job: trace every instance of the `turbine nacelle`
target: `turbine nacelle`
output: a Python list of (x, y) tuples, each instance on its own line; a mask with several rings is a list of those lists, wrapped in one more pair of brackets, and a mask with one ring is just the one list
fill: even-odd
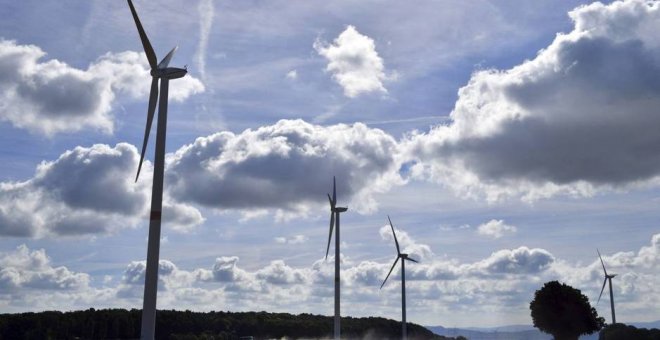
[(162, 68), (152, 69), (150, 73), (152, 77), (157, 78), (172, 79), (176, 79), (184, 77), (187, 73), (187, 69), (182, 68), (170, 67)]
[(329, 249), (333, 231), (335, 224), (335, 218), (337, 218), (337, 228), (339, 228), (339, 224), (338, 220), (339, 218), (339, 214), (347, 211), (349, 209), (346, 207), (336, 207), (337, 200), (336, 187), (336, 181), (333, 175), (333, 189), (332, 196), (328, 193), (327, 197), (329, 201), (331, 213), (330, 220), (328, 241), (326, 253), (326, 260), (329, 253)]

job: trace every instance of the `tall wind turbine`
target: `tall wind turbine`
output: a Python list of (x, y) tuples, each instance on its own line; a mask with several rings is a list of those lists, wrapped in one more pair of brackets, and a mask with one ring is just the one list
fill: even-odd
[(598, 249), (597, 250), (604, 272), (605, 276), (602, 288), (597, 303), (600, 301), (603, 292), (605, 288), (605, 284), (609, 281), (609, 287), (610, 299), (612, 319), (612, 324), (616, 324), (615, 311), (613, 294), (612, 285), (612, 278), (616, 277), (618, 275), (616, 274), (608, 274), (606, 270), (605, 266), (600, 253)]
[(393, 225), (389, 216), (388, 215), (388, 220), (392, 230), (395, 243), (397, 251), (397, 257), (394, 262), (388, 274), (382, 284), (380, 288), (382, 288), (386, 282), (393, 270), (399, 259), (402, 259), (401, 266), (401, 276), (402, 298), (402, 339), (405, 340), (407, 339), (406, 312), (405, 284), (405, 261), (408, 260), (416, 263), (420, 263), (418, 261), (408, 257), (408, 254), (400, 252), (400, 249)]
[[(141, 339), (154, 339), (155, 329), (157, 286), (162, 208), (163, 180), (167, 117), (168, 91), (169, 80), (180, 78), (186, 75), (187, 69), (168, 67), (170, 61), (177, 47), (173, 48), (157, 65), (157, 58), (144, 30), (131, 0), (127, 0), (139, 34), (142, 44), (150, 66), (152, 79), (144, 138), (139, 165), (137, 170), (136, 181), (138, 179), (143, 161), (157, 102), (158, 102), (158, 116), (152, 194), (148, 242), (146, 273), (143, 304), (141, 331)], [(160, 78), (160, 101), (158, 82)]]
[(336, 183), (334, 175), (333, 177), (333, 192), (332, 197), (328, 193), (328, 197), (330, 204), (331, 215), (330, 219), (329, 234), (326, 256), (326, 260), (327, 260), (333, 229), (336, 222), (335, 245), (335, 272), (334, 285), (335, 289), (334, 304), (334, 340), (340, 340), (340, 261), (340, 213), (348, 211), (348, 207), (337, 207), (336, 204), (337, 200), (336, 195)]

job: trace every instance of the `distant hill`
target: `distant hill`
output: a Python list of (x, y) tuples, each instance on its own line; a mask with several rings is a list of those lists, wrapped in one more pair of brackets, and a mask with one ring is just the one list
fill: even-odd
[(646, 322), (636, 322), (626, 323), (634, 326), (638, 328), (655, 329), (660, 329), (660, 320), (656, 320), (658, 321)]
[[(255, 339), (326, 339), (332, 337), (333, 317), (308, 314), (295, 315), (284, 313), (250, 312), (237, 313), (227, 312), (198, 312), (169, 310), (171, 311), (157, 311), (156, 339), (183, 339), (187, 340), (206, 339), (237, 339), (251, 335)], [(109, 309), (102, 310), (88, 309), (90, 310), (67, 312), (51, 311), (36, 313), (0, 314), (0, 339), (134, 339), (140, 336), (141, 310)], [(373, 317), (361, 318), (344, 317), (342, 321), (342, 339), (372, 339), (376, 340), (401, 339), (401, 323), (393, 320)], [(419, 325), (408, 323), (408, 335), (411, 340), (435, 340), (454, 339), (438, 335)]]
[[(455, 337), (460, 335), (472, 340), (551, 340), (552, 336), (548, 334), (541, 332), (531, 325), (510, 325), (501, 327), (485, 328), (472, 327), (460, 328), (447, 328), (440, 326), (427, 326), (427, 328), (436, 334), (444, 336)], [(660, 328), (660, 320), (652, 322), (632, 322), (628, 323), (638, 328), (652, 329), (653, 328)], [(580, 340), (598, 340), (599, 334), (595, 333), (590, 335), (580, 337)]]
[(436, 334), (450, 337), (463, 336), (470, 340), (551, 340), (552, 336), (541, 332), (534, 328), (529, 329), (525, 326), (509, 326), (494, 328), (447, 328), (440, 326), (427, 326), (427, 328)]

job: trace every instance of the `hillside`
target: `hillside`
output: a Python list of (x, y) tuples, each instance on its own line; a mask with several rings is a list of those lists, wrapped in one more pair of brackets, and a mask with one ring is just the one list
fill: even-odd
[[(333, 317), (308, 314), (295, 315), (284, 313), (250, 312), (235, 313), (231, 312), (198, 312), (169, 310), (157, 312), (156, 339), (237, 339), (242, 336), (252, 336), (256, 339), (284, 338), (293, 339), (320, 339), (332, 337)], [(140, 310), (111, 309), (101, 310), (90, 310), (67, 312), (51, 311), (36, 313), (0, 314), (0, 339), (72, 339), (76, 338), (119, 339), (139, 338), (141, 314)], [(401, 323), (393, 320), (372, 317), (364, 318), (344, 317), (342, 321), (342, 338), (351, 339), (399, 339), (401, 335)], [(437, 335), (422, 326), (409, 323), (408, 328), (409, 339), (438, 339), (454, 339)]]
[[(466, 328), (449, 328), (441, 326), (429, 326), (425, 327), (437, 334), (447, 336), (463, 336), (471, 340), (551, 340), (552, 336), (542, 332), (530, 325), (512, 325), (508, 326), (504, 326), (488, 328), (478, 328), (474, 327)], [(643, 331), (650, 330), (655, 334), (659, 334), (657, 329), (660, 328), (660, 321), (652, 322), (632, 322), (629, 324)], [(580, 336), (579, 340), (599, 340), (599, 332), (593, 334)], [(631, 326), (621, 325), (625, 327)], [(655, 338), (647, 338), (650, 339), (657, 339)], [(645, 336), (643, 339), (647, 339)]]

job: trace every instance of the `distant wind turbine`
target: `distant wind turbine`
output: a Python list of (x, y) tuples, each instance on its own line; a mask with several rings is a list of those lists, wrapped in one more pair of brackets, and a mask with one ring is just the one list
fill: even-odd
[(339, 340), (340, 338), (340, 261), (339, 263), (340, 255), (340, 213), (345, 212), (349, 209), (345, 207), (336, 207), (337, 198), (336, 197), (336, 181), (333, 175), (333, 192), (332, 197), (328, 193), (328, 198), (330, 202), (331, 217), (330, 218), (329, 235), (326, 253), (326, 260), (327, 260), (333, 229), (336, 222), (335, 245), (335, 273), (334, 284), (335, 288), (334, 305), (334, 339)]
[(394, 262), (388, 274), (382, 284), (380, 288), (382, 289), (397, 263), (400, 258), (402, 260), (401, 265), (401, 276), (402, 298), (402, 339), (405, 340), (407, 339), (406, 312), (405, 284), (405, 261), (408, 260), (416, 263), (420, 263), (418, 261), (408, 257), (408, 254), (402, 253), (401, 254), (400, 249), (393, 225), (389, 216), (388, 215), (388, 220), (391, 227), (397, 251), (397, 257)]
[[(138, 179), (143, 161), (157, 102), (159, 110), (158, 115), (152, 194), (148, 243), (147, 258), (141, 329), (141, 339), (154, 339), (155, 327), (157, 286), (162, 208), (163, 180), (167, 117), (168, 93), (169, 80), (180, 78), (186, 75), (187, 69), (168, 67), (170, 61), (177, 47), (173, 48), (157, 65), (157, 58), (144, 30), (131, 0), (127, 0), (131, 11), (146, 55), (150, 66), (152, 79), (144, 138), (136, 179)], [(160, 78), (160, 101), (158, 82)]]
[(612, 278), (616, 277), (618, 275), (616, 274), (608, 274), (606, 270), (605, 266), (600, 253), (598, 249), (597, 250), (604, 272), (605, 276), (603, 284), (597, 303), (597, 305), (600, 300), (605, 287), (606, 284), (609, 280), (609, 287), (610, 299), (612, 319), (612, 324), (616, 324), (615, 311), (613, 294), (612, 285)]

